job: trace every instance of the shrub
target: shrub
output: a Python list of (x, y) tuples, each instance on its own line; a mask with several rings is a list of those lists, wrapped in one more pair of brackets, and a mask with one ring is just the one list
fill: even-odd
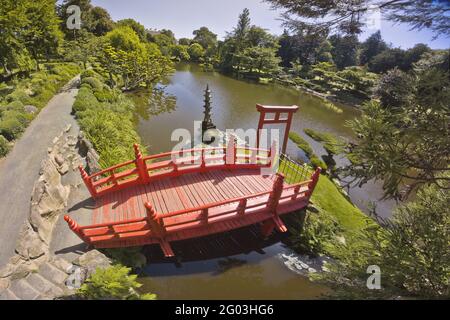
[(81, 83), (84, 84), (88, 84), (95, 90), (100, 90), (104, 87), (103, 86), (102, 82), (98, 79), (94, 77), (86, 77), (88, 78), (84, 78)]
[(83, 71), (80, 76), (82, 80), (86, 78), (93, 77), (97, 77), (98, 75), (94, 70), (90, 69)]
[(15, 139), (20, 136), (20, 135), (24, 130), (24, 126), (18, 119), (7, 117), (9, 118), (5, 118), (0, 121), (0, 134), (10, 141), (14, 140)]
[(0, 157), (3, 157), (7, 155), (10, 150), (10, 148), (8, 140), (2, 135), (0, 135)]
[(300, 135), (295, 132), (290, 132), (289, 135), (290, 140), (294, 142), (298, 147), (304, 151), (307, 157), (309, 157), (314, 153), (308, 142), (301, 137)]
[(99, 299), (122, 300), (156, 300), (156, 294), (145, 294), (141, 295), (136, 290), (142, 286), (136, 281), (137, 275), (129, 275), (131, 269), (119, 265), (115, 265), (105, 269), (98, 268), (86, 281), (78, 291), (78, 295), (86, 299), (101, 300)]
[(323, 171), (327, 171), (328, 170), (328, 166), (327, 165), (324, 161), (320, 159), (315, 155), (310, 158), (310, 162), (314, 169), (317, 169), (319, 166)]
[(76, 99), (73, 105), (73, 112), (76, 113), (82, 112), (89, 108), (91, 108), (95, 109), (99, 107), (99, 103), (97, 99), (93, 93), (92, 92), (90, 87), (84, 87), (82, 86), (79, 91)]
[(331, 134), (329, 133), (325, 133), (316, 131), (312, 129), (305, 129), (304, 132), (314, 140), (323, 144), (323, 146), (328, 153), (335, 155), (341, 153), (342, 153), (343, 142)]

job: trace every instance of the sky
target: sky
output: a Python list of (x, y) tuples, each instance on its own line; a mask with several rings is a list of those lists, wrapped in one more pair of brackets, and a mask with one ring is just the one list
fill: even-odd
[[(223, 38), (227, 31), (231, 31), (237, 23), (238, 16), (245, 7), (250, 9), (252, 24), (268, 29), (271, 33), (280, 35), (283, 31), (282, 22), (280, 18), (281, 11), (272, 10), (268, 4), (259, 0), (90, 0), (93, 4), (107, 9), (114, 21), (126, 18), (133, 18), (149, 29), (169, 29), (173, 31), (177, 38), (187, 37), (192, 38), (192, 31), (206, 25), (210, 30), (219, 35), (219, 39)], [(396, 47), (407, 49), (418, 43), (425, 43), (434, 49), (445, 49), (450, 47), (450, 38), (442, 37), (436, 40), (432, 41), (433, 34), (429, 31), (409, 31), (409, 25), (393, 25), (389, 22), (382, 21), (380, 30), (385, 41)], [(364, 32), (361, 36), (361, 41), (377, 30), (373, 29)]]

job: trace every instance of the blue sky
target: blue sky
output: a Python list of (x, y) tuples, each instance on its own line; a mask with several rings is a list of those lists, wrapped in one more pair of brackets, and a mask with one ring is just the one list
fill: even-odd
[[(148, 28), (159, 29), (165, 28), (173, 31), (178, 38), (185, 37), (192, 38), (192, 31), (202, 26), (206, 26), (221, 38), (236, 25), (238, 14), (246, 7), (250, 9), (253, 24), (266, 28), (275, 34), (281, 34), (283, 30), (280, 19), (280, 11), (271, 10), (270, 5), (259, 0), (92, 0), (92, 4), (106, 8), (114, 20), (118, 20), (126, 18), (132, 18), (138, 21)], [(382, 37), (388, 42), (397, 47), (408, 48), (417, 43), (427, 43), (431, 48), (441, 49), (450, 48), (450, 39), (443, 37), (432, 42), (432, 33), (428, 31), (409, 31), (409, 26), (405, 25), (392, 26), (390, 22), (382, 21), (381, 26)], [(362, 40), (375, 31), (371, 30), (360, 36)]]

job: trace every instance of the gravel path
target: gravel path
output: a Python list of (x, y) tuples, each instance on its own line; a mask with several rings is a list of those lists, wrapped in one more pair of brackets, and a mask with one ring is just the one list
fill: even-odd
[(48, 149), (51, 145), (54, 138), (60, 134), (70, 123), (74, 129), (79, 130), (76, 120), (71, 115), (72, 106), (78, 90), (72, 88), (79, 80), (78, 76), (69, 83), (63, 92), (54, 96), (51, 100), (26, 130), (22, 137), (17, 141), (12, 151), (0, 164), (0, 241), (1, 245), (0, 254), (0, 266), (5, 265), (13, 254), (18, 236), (23, 223), (29, 217), (31, 194), (41, 166), (41, 161), (45, 158)]

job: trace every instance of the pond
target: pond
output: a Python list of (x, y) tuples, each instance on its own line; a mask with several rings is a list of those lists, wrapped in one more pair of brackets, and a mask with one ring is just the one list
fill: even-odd
[[(194, 137), (200, 133), (194, 129), (194, 122), (203, 120), (204, 90), (208, 84), (212, 93), (212, 119), (217, 128), (222, 130), (240, 128), (245, 130), (257, 127), (259, 115), (256, 110), (256, 104), (271, 105), (297, 105), (301, 108), (294, 118), (292, 130), (298, 133), (308, 141), (319, 156), (327, 154), (322, 146), (304, 134), (303, 129), (308, 128), (333, 134), (349, 140), (354, 138), (351, 130), (344, 124), (360, 114), (355, 107), (338, 105), (344, 112), (336, 113), (326, 108), (321, 99), (299, 91), (277, 85), (264, 85), (238, 80), (216, 72), (203, 72), (196, 64), (179, 64), (176, 71), (167, 81), (152, 92), (144, 91), (135, 92), (131, 95), (138, 107), (138, 131), (144, 144), (152, 154), (170, 151), (179, 141), (171, 141), (173, 130), (181, 128), (189, 130)], [(159, 294), (160, 298), (167, 299), (187, 298), (192, 299), (215, 298), (231, 299), (235, 298), (300, 299), (317, 298), (325, 289), (294, 272), (286, 266), (285, 256), (292, 253), (277, 242), (266, 246), (262, 255), (259, 248), (249, 248), (247, 254), (237, 253), (233, 255), (181, 263), (181, 267), (171, 263), (150, 262), (145, 271), (151, 277), (142, 279), (146, 288)], [(379, 184), (372, 183), (360, 188), (351, 188), (348, 193), (353, 202), (364, 211), (368, 212), (370, 202), (377, 202), (377, 212), (384, 217), (389, 217), (393, 203), (388, 201), (379, 201), (381, 190)], [(287, 153), (295, 158), (304, 158), (303, 152), (294, 144), (289, 142)], [(223, 271), (223, 263), (227, 259), (240, 262)], [(342, 165), (346, 160), (339, 157), (337, 164)]]

